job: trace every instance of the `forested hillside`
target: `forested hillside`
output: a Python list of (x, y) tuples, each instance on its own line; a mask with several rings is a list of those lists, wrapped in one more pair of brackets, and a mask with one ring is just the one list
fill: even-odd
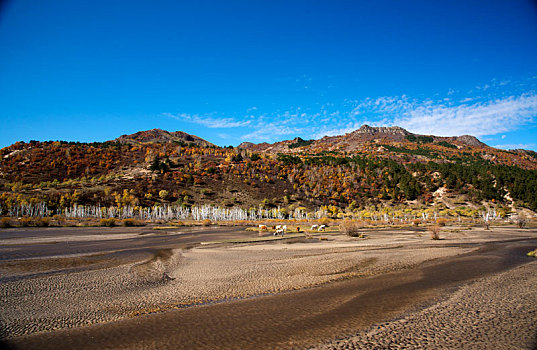
[[(76, 205), (99, 205), (105, 207), (150, 207), (173, 204), (185, 208), (207, 204), (221, 207), (262, 208), (279, 208), (284, 214), (296, 210), (312, 211), (322, 208), (333, 215), (373, 208), (434, 208), (466, 215), (486, 207), (506, 213), (516, 208), (524, 207), (536, 211), (537, 205), (537, 154), (529, 150), (504, 151), (454, 138), (439, 138), (408, 133), (394, 134), (391, 128), (387, 133), (368, 130), (369, 134), (364, 139), (352, 134), (309, 141), (297, 139), (274, 144), (248, 145), (239, 148), (215, 146), (206, 141), (183, 133), (177, 134), (156, 130), (138, 133), (132, 138), (126, 135), (117, 140), (102, 143), (46, 142), (20, 142), (0, 150), (0, 209), (4, 215), (14, 206), (43, 203), (53, 212)], [(159, 139), (161, 132), (166, 137)]]

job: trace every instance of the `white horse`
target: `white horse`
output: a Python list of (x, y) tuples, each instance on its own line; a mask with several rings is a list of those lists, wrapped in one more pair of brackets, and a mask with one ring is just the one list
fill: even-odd
[(318, 229), (319, 233), (321, 231), (325, 231), (326, 227), (326, 225), (320, 225)]
[(318, 225), (316, 224), (315, 224), (311, 226), (311, 230), (315, 230), (318, 229)]

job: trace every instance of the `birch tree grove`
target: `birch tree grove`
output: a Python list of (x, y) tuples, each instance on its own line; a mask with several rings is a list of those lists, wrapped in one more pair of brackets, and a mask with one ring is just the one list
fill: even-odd
[(256, 221), (268, 219), (307, 219), (307, 214), (304, 210), (297, 209), (289, 213), (284, 213), (280, 207), (269, 209), (245, 209), (237, 207), (230, 208), (206, 205), (200, 206), (184, 207), (177, 205), (167, 205), (148, 207), (147, 208), (127, 206), (121, 208), (115, 207), (85, 206), (79, 205), (75, 205), (69, 208), (65, 208), (57, 213), (69, 218), (115, 218), (122, 219), (133, 218), (142, 220), (157, 221), (186, 220), (197, 220), (226, 221), (245, 220)]
[(408, 209), (404, 211), (398, 210), (390, 212), (383, 210), (367, 210), (343, 212), (338, 211), (336, 207), (322, 206), (318, 210), (308, 212), (304, 207), (291, 210), (283, 208), (254, 208), (246, 209), (239, 207), (225, 207), (206, 205), (186, 207), (179, 205), (156, 205), (151, 207), (131, 206), (113, 206), (109, 207), (85, 205), (75, 205), (54, 211), (48, 208), (45, 202), (34, 204), (19, 204), (8, 207), (0, 207), (0, 214), (12, 217), (47, 217), (55, 214), (63, 216), (68, 219), (86, 219), (90, 218), (101, 219), (115, 218), (120, 219), (136, 219), (147, 221), (195, 220), (200, 221), (209, 219), (214, 222), (237, 221), (260, 221), (270, 219), (283, 220), (287, 219), (304, 220), (317, 220), (328, 217), (337, 218), (344, 218), (363, 221), (369, 221), (381, 224), (407, 224), (417, 220), (424, 222), (435, 222), (439, 219), (458, 218), (460, 223), (461, 214), (473, 220), (482, 220), (486, 222), (499, 220), (503, 218), (495, 209), (491, 209), (469, 213), (454, 211), (450, 212), (446, 210), (441, 213), (429, 209), (421, 210)]
[[(13, 217), (21, 217), (25, 216), (30, 217), (41, 217), (48, 216), (52, 213), (43, 202), (36, 204), (21, 204), (15, 205), (7, 209), (7, 215)], [(3, 214), (2, 209), (0, 206), (0, 214)]]

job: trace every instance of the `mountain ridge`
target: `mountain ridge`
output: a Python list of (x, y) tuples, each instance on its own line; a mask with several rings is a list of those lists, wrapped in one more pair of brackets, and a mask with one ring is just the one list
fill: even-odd
[(277, 153), (298, 152), (312, 148), (314, 150), (324, 144), (332, 151), (336, 150), (341, 151), (356, 151), (360, 149), (360, 145), (373, 141), (379, 142), (383, 140), (390, 142), (400, 142), (416, 140), (430, 140), (432, 142), (449, 142), (457, 144), (460, 146), (467, 146), (483, 148), (490, 147), (471, 135), (451, 136), (447, 137), (431, 135), (424, 135), (412, 133), (405, 129), (398, 126), (384, 127), (374, 127), (364, 124), (359, 128), (351, 132), (341, 135), (327, 136), (314, 140), (309, 140), (302, 145), (298, 145), (296, 150), (292, 151), (288, 146), (296, 143), (298, 139), (278, 141), (272, 144), (265, 142), (257, 144), (250, 142), (244, 142), (238, 145), (236, 148), (261, 152)]

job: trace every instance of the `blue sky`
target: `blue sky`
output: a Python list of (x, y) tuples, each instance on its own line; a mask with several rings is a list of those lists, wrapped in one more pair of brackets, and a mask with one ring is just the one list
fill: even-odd
[(537, 149), (537, 5), (531, 0), (475, 1), (469, 0), (437, 1), (129, 1), (11, 0), (0, 7), (0, 148), (17, 141), (46, 140), (100, 141), (113, 139), (121, 135), (154, 128), (192, 133), (219, 145), (236, 145), (243, 141), (272, 142), (299, 136), (306, 139), (350, 132), (364, 123), (372, 125), (398, 125), (417, 133), (444, 135), (474, 134), (488, 144), (496, 147)]

